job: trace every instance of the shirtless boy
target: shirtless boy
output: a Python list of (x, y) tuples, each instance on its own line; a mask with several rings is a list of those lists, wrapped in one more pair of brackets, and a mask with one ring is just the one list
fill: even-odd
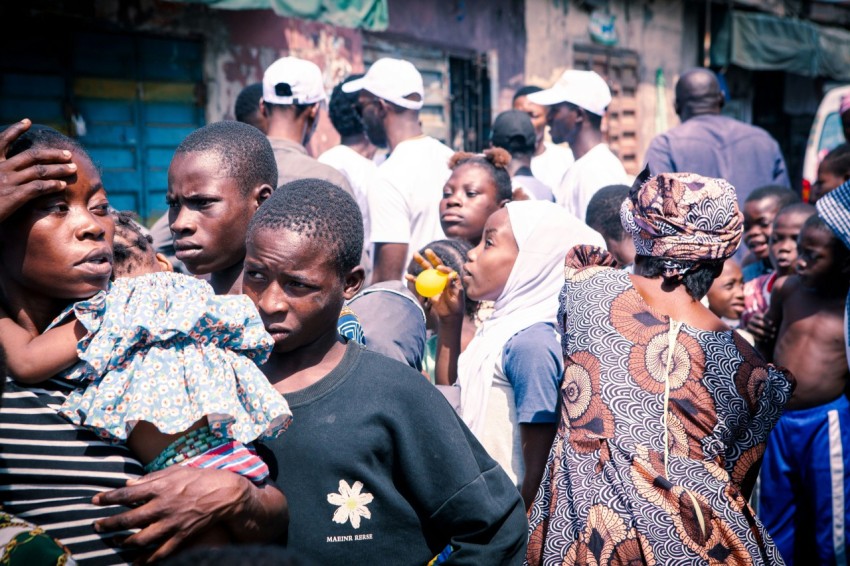
[(774, 292), (768, 316), (777, 323), (778, 331), (773, 361), (791, 370), (796, 377), (797, 386), (785, 412), (768, 440), (761, 473), (760, 517), (773, 537), (787, 564), (828, 564), (846, 561), (845, 543), (850, 525), (850, 492), (845, 470), (850, 464), (850, 406), (844, 392), (850, 374), (845, 356), (843, 319), (845, 298), (850, 284), (850, 253), (819, 216), (812, 216), (803, 225), (798, 242), (798, 274), (790, 276), (782, 288)]
[(744, 288), (745, 310), (741, 317), (741, 325), (752, 334), (761, 353), (767, 358), (772, 358), (773, 349), (777, 328), (767, 319), (767, 312), (771, 303), (771, 297), (774, 291), (778, 294), (788, 277), (796, 273), (796, 268), (798, 255), (797, 244), (802, 227), (808, 218), (816, 213), (814, 206), (806, 203), (794, 203), (784, 207), (776, 214), (768, 241), (769, 257), (774, 271), (759, 276), (745, 283)]

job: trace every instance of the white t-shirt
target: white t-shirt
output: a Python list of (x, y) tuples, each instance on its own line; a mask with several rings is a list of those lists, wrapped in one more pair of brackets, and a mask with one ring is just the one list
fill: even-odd
[(531, 168), (533, 176), (554, 190), (560, 183), (569, 167), (573, 164), (575, 160), (571, 149), (563, 146), (544, 142), (545, 151), (542, 154), (532, 157), (531, 162)]
[(525, 195), (529, 197), (529, 200), (544, 200), (552, 202), (554, 201), (552, 189), (535, 177), (526, 175), (515, 175), (511, 180), (512, 188), (514, 192), (518, 189), (522, 189)]
[(368, 198), (371, 221), (371, 239), (372, 243), (403, 243), (408, 245), (407, 264), (418, 249), (433, 241), (446, 238), (440, 224), (439, 207), (443, 188), (451, 173), (448, 167), (448, 162), (454, 151), (432, 137), (424, 136), (406, 140), (395, 147), (387, 159), (378, 168), (377, 181), (368, 192)]
[(362, 264), (366, 272), (366, 281), (363, 285), (368, 285), (372, 270), (372, 248), (370, 236), (371, 232), (371, 225), (367, 194), (370, 186), (375, 183), (377, 172), (377, 166), (375, 162), (361, 155), (346, 145), (339, 145), (327, 150), (318, 157), (318, 161), (335, 168), (347, 178), (353, 190), (355, 199), (362, 213), (364, 226), (364, 240)]
[(555, 200), (580, 219), (585, 220), (587, 206), (594, 194), (600, 189), (606, 186), (616, 184), (629, 184), (628, 176), (621, 162), (603, 142), (595, 146), (573, 164), (565, 174), (562, 181), (554, 191)]

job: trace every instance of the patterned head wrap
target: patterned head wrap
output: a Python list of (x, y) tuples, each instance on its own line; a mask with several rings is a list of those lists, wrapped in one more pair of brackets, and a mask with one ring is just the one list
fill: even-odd
[(621, 209), (621, 221), (626, 231), (632, 234), (637, 255), (663, 258), (666, 278), (682, 276), (701, 262), (726, 259), (734, 254), (741, 240), (743, 216), (739, 209), (734, 187), (724, 179), (704, 177), (693, 173), (663, 173), (653, 177), (646, 167), (635, 181)]
[(850, 182), (846, 182), (837, 188), (827, 193), (816, 202), (815, 206), (819, 215), (846, 247), (850, 248)]

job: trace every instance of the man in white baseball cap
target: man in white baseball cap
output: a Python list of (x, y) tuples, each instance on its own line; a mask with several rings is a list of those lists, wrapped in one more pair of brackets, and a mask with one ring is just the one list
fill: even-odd
[(381, 58), (372, 65), (363, 77), (343, 84), (342, 91), (350, 93), (359, 92), (357, 108), (368, 137), (373, 144), (390, 149), (389, 157), (379, 166), (376, 183), (367, 191), (371, 225), (371, 239), (374, 245), (372, 281), (401, 280), (415, 251), (433, 241), (445, 238), (439, 220), (439, 203), (442, 197), (442, 189), (449, 177), (448, 161), (454, 151), (437, 140), (423, 134), (418, 114), (425, 100), (422, 76), (410, 62), (401, 59)]
[(262, 83), (263, 91), (260, 108), (267, 121), (267, 136), (274, 152), (278, 170), (278, 186), (302, 178), (318, 178), (331, 182), (353, 195), (351, 187), (347, 179), (335, 169), (310, 157), (305, 147), (316, 128), (322, 107), (327, 100), (321, 71), (317, 65), (309, 61), (290, 56), (278, 59), (265, 70)]
[(553, 188), (556, 201), (579, 218), (584, 220), (588, 203), (594, 194), (604, 186), (618, 184), (630, 184), (623, 165), (603, 141), (601, 125), (604, 114), (612, 99), (610, 90), (604, 79), (594, 71), (567, 70), (551, 88), (527, 95), (530, 102), (548, 107), (547, 120), (554, 143), (568, 142), (576, 160), (567, 170), (559, 186)]

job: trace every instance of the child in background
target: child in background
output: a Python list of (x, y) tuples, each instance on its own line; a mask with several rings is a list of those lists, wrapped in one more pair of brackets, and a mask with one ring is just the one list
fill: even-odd
[(457, 151), (448, 162), (452, 173), (443, 190), (443, 197), (440, 203), (440, 219), (443, 232), (450, 238), (465, 239), (474, 246), (478, 245), (488, 217), (512, 199), (512, 185), (507, 166), (511, 158), (507, 151), (500, 148), (486, 149), (482, 155)]
[(722, 271), (714, 280), (706, 295), (710, 310), (727, 325), (732, 328), (736, 327), (744, 309), (743, 278), (740, 267), (736, 261), (730, 258), (724, 262)]
[(609, 185), (596, 192), (588, 203), (585, 220), (588, 226), (601, 234), (605, 241), (608, 251), (615, 259), (619, 268), (632, 269), (636, 253), (632, 237), (623, 228), (620, 218), (620, 209), (623, 202), (628, 196), (630, 187), (626, 185)]
[(558, 389), (563, 370), (560, 340), (555, 325), (559, 293), (563, 283), (563, 264), (567, 250), (581, 242), (604, 247), (603, 237), (557, 204), (541, 201), (511, 202), (488, 218), (480, 244), (468, 253), (462, 279), (465, 295), (474, 300), (495, 300), (494, 312), (480, 327), (462, 355), (460, 350), (464, 295), (455, 278), (442, 294), (431, 300), (438, 319), (437, 384), (460, 386), (461, 416), (476, 436), (517, 485), (527, 506), (531, 504), (540, 481), (555, 430)]
[[(766, 316), (773, 290), (781, 288), (788, 276), (796, 273), (797, 251), (797, 242), (801, 228), (807, 219), (815, 213), (814, 207), (805, 203), (797, 203), (786, 206), (779, 211), (774, 220), (769, 241), (769, 258), (774, 270), (745, 283), (744, 288), (745, 309), (741, 317), (741, 326), (749, 331), (756, 341), (762, 354), (768, 359), (772, 357), (772, 343), (776, 329), (767, 322)], [(771, 345), (765, 349), (766, 342)]]
[[(452, 173), (443, 190), (443, 198), (440, 202), (441, 225), (447, 237), (467, 240), (474, 248), (481, 240), (486, 221), (496, 211), (500, 209), (513, 198), (513, 188), (508, 170), (508, 165), (511, 159), (510, 154), (502, 148), (486, 149), (481, 155), (457, 151), (448, 162)], [(493, 309), (493, 302), (488, 300), (477, 301), (478, 306), (476, 317), (479, 323), (489, 317)]]
[(241, 296), (215, 296), (208, 282), (173, 272), (164, 256), (155, 253), (150, 239), (142, 234), (129, 213), (112, 213), (115, 224), (114, 253), (106, 245), (100, 255), (89, 259), (109, 269), (114, 260), (113, 281), (108, 290), (70, 306), (41, 336), (33, 337), (4, 314), (0, 321), (0, 341), (8, 352), (10, 374), (20, 383), (37, 384), (70, 367), (65, 376), (81, 386), (69, 395), (60, 412), (73, 423), (91, 428), (105, 439), (125, 441), (149, 473), (176, 464), (227, 469), (262, 484), (268, 476), (268, 467), (245, 444), (260, 438), (273, 438), (284, 431), (291, 414), (285, 401), (273, 389), (257, 366), (266, 360), (273, 345), (248, 297)]
[(754, 338), (746, 331), (739, 327), (740, 316), (744, 310), (744, 291), (743, 276), (739, 265), (734, 259), (730, 258), (724, 262), (722, 272), (714, 280), (705, 297), (708, 308), (728, 326), (735, 329), (753, 346)]
[(744, 224), (743, 240), (750, 252), (743, 260), (741, 264), (745, 283), (765, 273), (769, 273), (773, 268), (770, 263), (768, 241), (774, 219), (779, 210), (786, 206), (801, 201), (795, 192), (783, 186), (768, 185), (755, 190), (748, 196), (743, 206)]
[(827, 564), (843, 562), (846, 553), (845, 542), (850, 534), (850, 485), (847, 472), (850, 467), (850, 404), (844, 393), (850, 374), (845, 353), (844, 319), (845, 301), (850, 283), (850, 252), (819, 216), (815, 215), (807, 219), (800, 232), (798, 273), (789, 277), (782, 289), (773, 291), (768, 318), (779, 327), (773, 356), (775, 363), (788, 368), (796, 377), (797, 385), (783, 415), (769, 437), (761, 471), (760, 517), (776, 543), (787, 564)]
[[(431, 332), (431, 336), (427, 339), (423, 361), (422, 372), (435, 384), (435, 369), (437, 346), (437, 321), (435, 316), (431, 311), (431, 299), (418, 294), (415, 287), (415, 279), (424, 270), (429, 268), (437, 259), (456, 273), (461, 273), (467, 254), (473, 247), (466, 240), (456, 239), (434, 241), (416, 253), (407, 270), (407, 284), (409, 289), (417, 298), (425, 313), (426, 319), (426, 329)], [(466, 298), (465, 303), (461, 342), (461, 351), (463, 351), (474, 336), (477, 327), (476, 322), (476, 313), (478, 309), (478, 303)]]
[(850, 144), (844, 143), (831, 150), (819, 164), (817, 174), (817, 181), (812, 187), (809, 203), (813, 204), (825, 194), (833, 190), (848, 180), (850, 180)]

